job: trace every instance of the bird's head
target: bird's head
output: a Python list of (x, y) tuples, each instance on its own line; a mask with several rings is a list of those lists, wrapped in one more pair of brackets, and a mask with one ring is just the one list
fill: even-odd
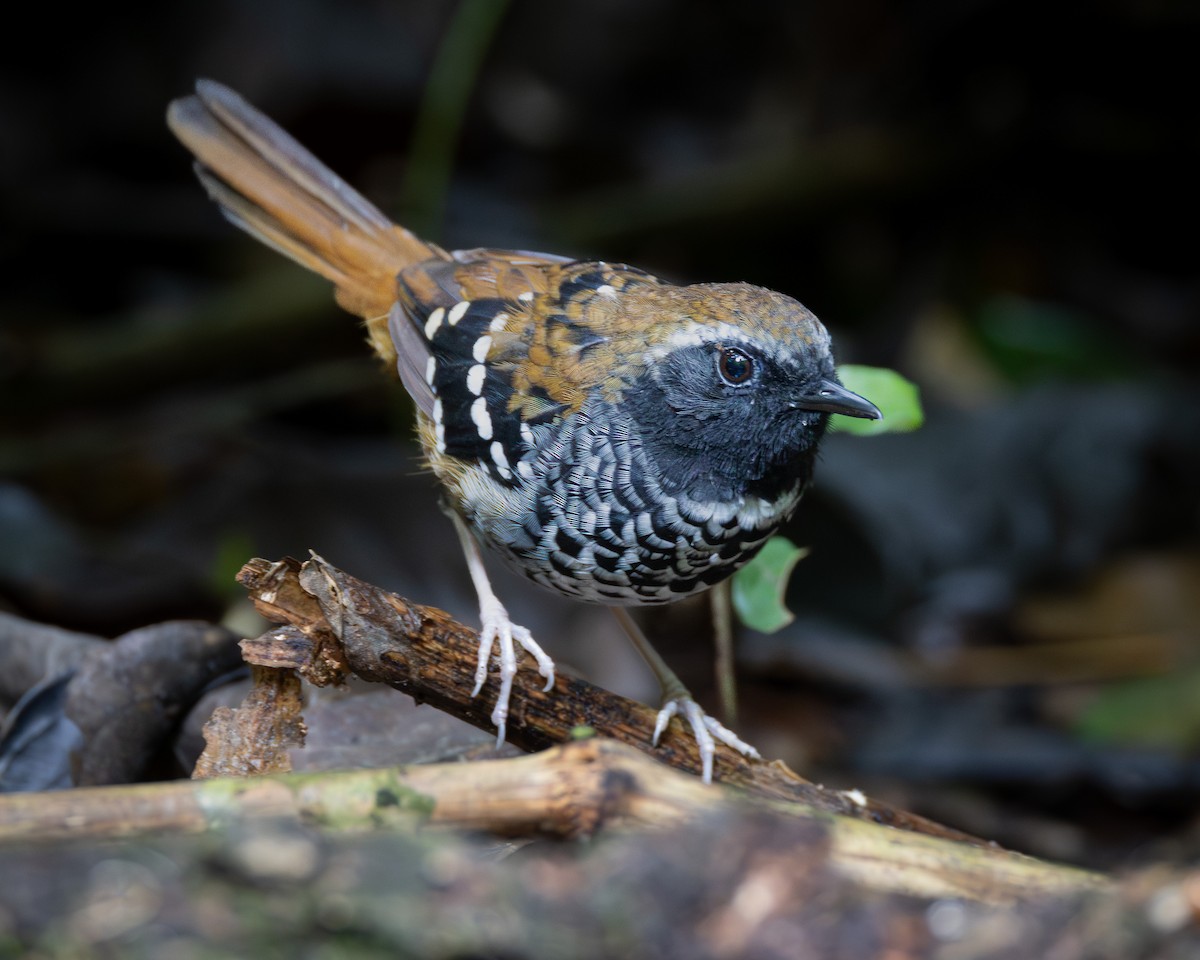
[(749, 284), (707, 284), (659, 289), (664, 295), (660, 318), (642, 353), (642, 361), (626, 380), (622, 397), (639, 429), (646, 452), (656, 461), (667, 483), (698, 498), (728, 501), (742, 496), (772, 500), (810, 479), (814, 457), (831, 413), (875, 419), (882, 415), (872, 403), (842, 386), (837, 376), (827, 331), (811, 312), (793, 299)]

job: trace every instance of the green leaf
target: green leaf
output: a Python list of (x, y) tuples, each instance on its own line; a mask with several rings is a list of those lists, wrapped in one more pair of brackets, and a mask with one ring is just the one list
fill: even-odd
[(420, 104), (408, 156), (406, 177), (403, 186), (406, 211), (402, 221), (422, 237), (440, 233), (456, 147), (459, 141), (463, 118), (476, 90), (479, 73), (508, 5), (508, 0), (462, 0), (456, 7), (429, 71), (425, 92)]
[(1183, 753), (1194, 750), (1200, 742), (1200, 666), (1179, 670), (1167, 675), (1130, 680), (1105, 689), (1076, 720), (1076, 731), (1086, 739), (1099, 742), (1167, 748)]
[(831, 429), (859, 435), (875, 435), (892, 432), (909, 432), (919, 428), (924, 420), (918, 389), (912, 382), (890, 369), (859, 365), (844, 365), (838, 368), (838, 374), (844, 386), (874, 403), (884, 415), (883, 420), (871, 420), (835, 415), (831, 418)]
[(1105, 379), (1128, 378), (1138, 372), (1140, 358), (1098, 332), (1103, 327), (1090, 316), (1065, 305), (1013, 296), (997, 296), (984, 303), (978, 313), (976, 327), (982, 345), (997, 368), (1015, 383), (1026, 383), (1049, 379)]
[(789, 579), (797, 562), (808, 553), (807, 549), (797, 547), (783, 536), (771, 538), (752, 561), (734, 575), (731, 594), (733, 606), (742, 622), (753, 629), (766, 633), (773, 633), (792, 622), (795, 616), (784, 606), (784, 597)]
[(236, 576), (246, 562), (255, 555), (253, 542), (247, 533), (226, 530), (217, 542), (217, 554), (209, 572), (211, 585), (218, 594), (230, 600), (244, 598), (245, 594), (244, 588), (236, 582)]

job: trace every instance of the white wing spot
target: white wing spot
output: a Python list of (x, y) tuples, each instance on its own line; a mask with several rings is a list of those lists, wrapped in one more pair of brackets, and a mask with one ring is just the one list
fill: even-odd
[(518, 295), (517, 299), (522, 302), (529, 302), (533, 300), (535, 295), (533, 291), (524, 291)]
[(486, 404), (486, 400), (482, 396), (473, 401), (470, 412), (472, 419), (476, 426), (479, 436), (484, 440), (491, 440), (493, 433), (492, 422)]
[(494, 333), (502, 331), (505, 327), (508, 321), (509, 317), (508, 313), (502, 311), (496, 314), (489, 325), (489, 330)]
[(440, 453), (445, 453), (445, 427), (442, 419), (443, 415), (442, 400), (439, 398), (435, 400), (432, 410), (432, 414), (435, 426), (436, 451)]
[(470, 307), (469, 301), (460, 301), (453, 306), (448, 313), (447, 319), (449, 326), (455, 326), (462, 318)]
[(481, 394), (486, 374), (486, 367), (480, 363), (472, 366), (468, 372), (466, 381), (468, 389), (472, 394), (478, 396)]
[(488, 335), (484, 335), (475, 342), (473, 349), (473, 356), (477, 363), (483, 363), (492, 344), (492, 338)]
[(424, 332), (427, 339), (432, 340), (440, 326), (442, 322), (444, 314), (443, 308), (439, 307), (431, 312), (425, 323)]
[(534, 446), (535, 437), (531, 428), (527, 423), (523, 422), (520, 425), (520, 434), (524, 442), (531, 447)]
[(596, 290), (597, 294), (605, 297), (612, 298), (616, 297), (616, 290), (612, 285), (604, 284), (597, 287)]
[(533, 480), (533, 470), (531, 464), (525, 460), (520, 460), (517, 464), (517, 472), (524, 478), (528, 480)]
[(494, 441), (490, 447), (490, 452), (493, 460), (503, 477), (507, 478), (511, 476), (511, 468), (503, 446), (500, 441)]
[(425, 377), (427, 382), (430, 387), (433, 387), (436, 373), (437, 362), (435, 357), (430, 356), (427, 361)]

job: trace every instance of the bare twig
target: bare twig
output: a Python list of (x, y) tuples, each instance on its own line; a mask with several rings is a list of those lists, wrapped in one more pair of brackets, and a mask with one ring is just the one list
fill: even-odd
[[(198, 832), (244, 816), (299, 817), (310, 823), (352, 829), (416, 826), (421, 823), (513, 835), (550, 834), (571, 838), (593, 834), (602, 829), (669, 828), (713, 814), (743, 810), (748, 798), (665, 768), (624, 744), (592, 738), (522, 758), (316, 774), (292, 774), (74, 790), (43, 794), (20, 794), (0, 798), (0, 841), (117, 836), (158, 832)], [(767, 815), (814, 823), (814, 848), (823, 851), (833, 869), (862, 888), (929, 897), (961, 897), (991, 904), (1083, 892), (1104, 886), (1099, 877), (992, 848), (962, 844), (821, 813), (803, 804), (755, 801)]]
[[(242, 644), (246, 661), (263, 666), (292, 668), (318, 686), (339, 680), (347, 671), (369, 681), (382, 682), (490, 732), (496, 680), (489, 681), (479, 696), (471, 698), (478, 640), (476, 632), (435, 608), (417, 605), (350, 576), (315, 555), (308, 562), (252, 560), (238, 575), (263, 616), (285, 626)], [(632, 746), (670, 766), (698, 774), (701, 766), (694, 739), (673, 723), (657, 748), (650, 745), (657, 711), (560, 671), (552, 688), (544, 692), (534, 671), (521, 671), (508, 724), (508, 740), (517, 746), (531, 751), (570, 741), (581, 727)], [(714, 776), (724, 785), (736, 787), (761, 798), (800, 803), (819, 810), (960, 841), (981, 842), (962, 833), (867, 798), (857, 791), (829, 791), (800, 777), (780, 762), (753, 761), (718, 743)]]

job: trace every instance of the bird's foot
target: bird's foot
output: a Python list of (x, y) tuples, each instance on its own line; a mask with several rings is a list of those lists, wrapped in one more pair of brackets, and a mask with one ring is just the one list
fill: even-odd
[(657, 746), (660, 738), (673, 716), (680, 712), (690, 726), (702, 761), (702, 779), (704, 783), (711, 783), (715, 752), (715, 741), (720, 741), (750, 759), (761, 759), (759, 752), (714, 718), (705, 713), (696, 701), (687, 695), (671, 697), (658, 712), (652, 743)]
[(495, 596), (490, 594), (481, 598), (481, 622), (476, 673), (472, 697), (479, 693), (487, 679), (489, 662), (493, 646), (498, 643), (501, 685), (491, 719), (497, 730), (497, 749), (504, 744), (506, 733), (506, 723), (514, 678), (517, 672), (517, 662), (514, 642), (536, 659), (539, 673), (547, 680), (544, 690), (548, 690), (553, 686), (555, 678), (555, 666), (553, 661), (534, 640), (527, 628), (512, 623), (505, 608)]

